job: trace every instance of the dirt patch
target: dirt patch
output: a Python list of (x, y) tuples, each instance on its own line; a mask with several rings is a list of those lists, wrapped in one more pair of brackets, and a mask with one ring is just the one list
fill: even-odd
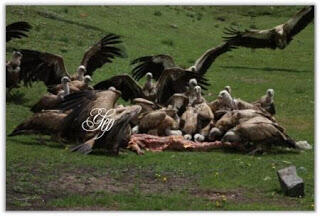
[(191, 191), (191, 194), (195, 196), (200, 197), (207, 199), (211, 201), (218, 201), (216, 200), (223, 201), (231, 200), (234, 201), (242, 201), (244, 200), (244, 196), (242, 192), (239, 190), (222, 191), (218, 190), (203, 190), (199, 189), (201, 190), (195, 190)]

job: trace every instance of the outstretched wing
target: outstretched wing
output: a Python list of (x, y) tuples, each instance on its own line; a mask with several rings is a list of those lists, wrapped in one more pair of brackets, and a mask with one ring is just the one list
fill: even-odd
[(173, 94), (178, 93), (182, 93), (186, 91), (188, 86), (189, 80), (194, 78), (197, 80), (198, 84), (202, 89), (207, 90), (206, 86), (208, 86), (207, 80), (200, 74), (196, 72), (193, 72), (189, 71), (179, 68), (172, 68), (164, 71), (161, 76), (157, 84), (157, 102), (161, 104), (166, 104), (168, 100)]
[(34, 81), (43, 81), (47, 86), (51, 85), (60, 84), (62, 76), (69, 76), (65, 68), (63, 58), (57, 55), (33, 50), (21, 49), (23, 50), (19, 50), (22, 54), (21, 64), (20, 79), (23, 80), (25, 85), (30, 85)]
[(139, 98), (139, 97), (143, 98), (144, 96), (142, 89), (139, 84), (128, 75), (118, 75), (111, 77), (112, 78), (100, 82), (94, 86), (95, 91), (96, 90), (106, 90), (110, 87), (112, 86), (114, 87), (122, 93), (121, 97), (125, 100), (128, 101), (128, 100), (132, 100), (135, 98)]
[(251, 48), (269, 48), (274, 49), (276, 48), (276, 44), (274, 38), (274, 29), (260, 30), (250, 30), (240, 31), (235, 29), (231, 27), (227, 28), (225, 28), (224, 34), (227, 35), (223, 37), (227, 43), (228, 42), (230, 45), (237, 46), (241, 46)]
[(91, 77), (95, 70), (101, 67), (106, 63), (111, 63), (115, 57), (122, 57), (120, 58), (126, 57), (126, 55), (125, 51), (121, 48), (114, 46), (121, 43), (120, 36), (110, 33), (104, 37), (98, 42), (88, 49), (85, 53), (81, 62), (82, 63), (80, 64), (85, 66), (87, 70), (87, 75), (88, 73)]
[(145, 56), (135, 59), (131, 62), (131, 65), (136, 65), (131, 72), (134, 78), (134, 79), (139, 80), (147, 74), (145, 73), (151, 72), (155, 80), (158, 80), (164, 70), (168, 68), (175, 67), (175, 65), (174, 61), (172, 57), (168, 55), (160, 54), (161, 55), (149, 56)]
[(209, 67), (210, 67), (217, 57), (224, 53), (229, 51), (233, 48), (235, 48), (234, 46), (230, 46), (230, 44), (226, 42), (216, 47), (210, 49), (205, 52), (201, 57), (197, 59), (194, 65), (189, 68), (193, 69), (196, 72), (202, 75), (204, 75), (207, 71)]
[(314, 6), (308, 6), (310, 7), (305, 7), (299, 11), (290, 19), (284, 24), (284, 28), (288, 34), (288, 40), (290, 41), (294, 35), (298, 34), (301, 31), (314, 19)]
[(14, 38), (18, 38), (27, 37), (29, 36), (26, 34), (32, 28), (30, 24), (27, 22), (23, 22), (17, 22), (10, 24), (6, 26), (6, 43)]

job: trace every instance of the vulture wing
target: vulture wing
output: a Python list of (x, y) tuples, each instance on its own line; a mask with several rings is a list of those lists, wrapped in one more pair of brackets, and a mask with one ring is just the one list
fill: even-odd
[(106, 63), (111, 63), (114, 58), (117, 57), (126, 57), (126, 54), (124, 50), (118, 47), (114, 46), (114, 45), (122, 43), (121, 39), (120, 41), (120, 36), (110, 33), (104, 37), (98, 42), (88, 49), (85, 53), (81, 62), (82, 63), (80, 64), (85, 66), (87, 70), (87, 75), (88, 73), (91, 77), (95, 70), (101, 67)]
[(162, 74), (160, 78), (157, 83), (157, 102), (161, 104), (166, 104), (168, 100), (173, 94), (178, 93), (182, 93), (186, 91), (187, 89), (188, 83), (190, 79), (194, 78), (198, 81), (198, 85), (202, 87), (202, 89), (208, 90), (205, 86), (208, 86), (207, 80), (201, 76), (201, 74), (194, 72), (189, 71), (179, 68), (170, 68), (172, 69), (165, 70)]
[(20, 66), (21, 68), (20, 75), (20, 79), (23, 80), (25, 85), (30, 85), (34, 81), (43, 81), (47, 86), (51, 85), (60, 84), (62, 76), (69, 76), (64, 65), (63, 57), (53, 54), (32, 50), (23, 49), (19, 50), (23, 55)]
[(27, 22), (17, 22), (10, 24), (6, 26), (6, 43), (14, 38), (18, 38), (27, 37), (29, 36), (26, 34), (32, 28), (30, 24)]
[(160, 54), (161, 55), (149, 56), (144, 56), (136, 59), (131, 62), (131, 65), (138, 65), (131, 71), (133, 76), (136, 80), (139, 80), (146, 75), (146, 73), (150, 72), (153, 74), (153, 78), (157, 80), (159, 79), (163, 71), (168, 68), (175, 67), (175, 65), (174, 61), (172, 57), (168, 55)]
[(314, 6), (308, 6), (310, 7), (306, 7), (297, 12), (297, 14), (296, 14), (284, 24), (284, 29), (287, 31), (288, 35), (288, 39), (289, 41), (292, 40), (292, 37), (297, 34), (305, 28), (314, 18)]
[(118, 75), (111, 77), (112, 78), (100, 82), (94, 86), (94, 89), (99, 90), (106, 90), (110, 87), (112, 86), (114, 87), (122, 93), (122, 97), (125, 101), (132, 100), (135, 98), (144, 98), (144, 95), (141, 86), (134, 80), (128, 75)]
[(219, 56), (224, 53), (229, 51), (233, 48), (235, 48), (236, 47), (230, 46), (230, 44), (226, 42), (216, 47), (210, 49), (205, 52), (201, 57), (197, 59), (193, 67), (195, 67), (195, 71), (198, 73), (202, 75), (206, 73), (206, 72), (218, 56)]
[(260, 30), (246, 30), (242, 32), (235, 29), (231, 27), (225, 29), (224, 33), (227, 35), (223, 37), (227, 43), (228, 42), (230, 45), (237, 46), (241, 46), (251, 48), (269, 48), (274, 49), (276, 48), (276, 44), (274, 40), (272, 39), (274, 38), (273, 33), (274, 29)]

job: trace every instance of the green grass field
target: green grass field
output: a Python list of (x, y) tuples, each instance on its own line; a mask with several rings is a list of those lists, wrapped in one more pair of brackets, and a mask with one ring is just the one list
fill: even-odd
[[(252, 156), (233, 152), (219, 151), (202, 153), (190, 152), (175, 152), (147, 153), (141, 156), (125, 150), (117, 157), (107, 156), (98, 152), (87, 156), (69, 152), (64, 146), (49, 140), (44, 143), (39, 142), (38, 136), (7, 137), (6, 148), (6, 210), (257, 210), (314, 210), (314, 150), (299, 153), (284, 151)], [(10, 41), (7, 45), (7, 60), (13, 48), (23, 48), (34, 49), (62, 55), (69, 73), (74, 73), (81, 60), (84, 51), (107, 32), (111, 32), (122, 35), (128, 55), (126, 59), (118, 59), (95, 72), (93, 78), (95, 83), (117, 74), (129, 73), (132, 68), (129, 64), (132, 59), (145, 55), (165, 53), (173, 56), (179, 66), (190, 66), (204, 51), (222, 43), (223, 28), (234, 24), (243, 28), (269, 28), (286, 21), (301, 7), (219, 7), (199, 6), (195, 7), (181, 6), (68, 6), (6, 6), (6, 23), (23, 20), (31, 23), (33, 27), (28, 38)], [(313, 23), (294, 38), (290, 45), (284, 50), (255, 50), (240, 48), (219, 57), (206, 74), (212, 86), (205, 94), (209, 101), (215, 99), (219, 91), (226, 85), (231, 85), (234, 96), (250, 102), (262, 96), (268, 88), (274, 88), (277, 113), (276, 118), (287, 131), (290, 136), (297, 140), (305, 140), (314, 145), (314, 27)], [(33, 114), (28, 109), (47, 91), (44, 83), (35, 83), (32, 88), (22, 88), (13, 90), (14, 97), (6, 97), (6, 134), (8, 134), (21, 122)], [(290, 198), (282, 195), (276, 174), (277, 170), (290, 164), (296, 165), (299, 175), (304, 179), (306, 196), (302, 198)]]

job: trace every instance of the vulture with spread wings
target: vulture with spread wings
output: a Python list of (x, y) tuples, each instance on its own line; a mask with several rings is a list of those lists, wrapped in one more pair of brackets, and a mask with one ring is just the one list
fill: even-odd
[(180, 70), (197, 73), (202, 76), (206, 73), (209, 67), (210, 67), (217, 57), (226, 52), (231, 50), (233, 47), (227, 42), (215, 47), (210, 49), (205, 52), (201, 57), (197, 59), (194, 65), (186, 69), (182, 69), (181, 67), (176, 66), (172, 57), (170, 56), (161, 54), (161, 55), (148, 56), (144, 56), (136, 59), (131, 62), (132, 65), (136, 65), (132, 71), (133, 76), (136, 80), (140, 80), (146, 73), (151, 72), (155, 80), (158, 80), (163, 72), (169, 69), (176, 68)]
[(277, 49), (275, 48), (283, 49), (290, 43), (294, 36), (304, 29), (314, 18), (314, 6), (310, 6), (302, 9), (286, 22), (275, 27), (271, 29), (261, 30), (251, 30), (239, 31), (231, 27), (226, 29), (224, 33), (227, 35), (223, 38), (232, 45), (237, 46), (252, 48), (266, 48)]
[(47, 86), (59, 84), (62, 77), (65, 76), (69, 76), (73, 80), (77, 79), (82, 81), (85, 75), (92, 75), (95, 70), (101, 67), (106, 63), (110, 63), (116, 57), (125, 57), (126, 55), (123, 49), (122, 49), (113, 45), (122, 43), (120, 36), (110, 33), (104, 37), (99, 41), (87, 50), (84, 55), (79, 67), (77, 73), (72, 76), (69, 75), (65, 67), (63, 58), (61, 56), (49, 53), (32, 50), (23, 49), (18, 51), (22, 53), (20, 77), (24, 81), (25, 85), (30, 85), (34, 81), (43, 81)]
[(140, 86), (131, 76), (127, 75), (117, 75), (110, 78), (95, 85), (93, 89), (100, 90), (105, 90), (112, 86), (114, 87), (122, 93), (122, 98), (127, 101), (128, 100), (132, 100), (136, 98), (144, 98), (149, 100), (154, 101), (160, 104), (165, 104), (172, 95), (176, 93), (181, 93), (186, 91), (190, 79), (196, 79), (198, 84), (204, 89), (208, 89), (204, 86), (208, 86), (207, 80), (197, 73), (178, 68), (171, 68), (164, 71), (161, 75), (158, 80), (154, 85), (154, 89), (153, 94), (147, 94), (145, 88)]
[(26, 33), (32, 28), (30, 24), (28, 22), (24, 22), (23, 21), (19, 22), (15, 22), (6, 26), (6, 42), (8, 42), (13, 39), (16, 38), (28, 37), (28, 35)]

